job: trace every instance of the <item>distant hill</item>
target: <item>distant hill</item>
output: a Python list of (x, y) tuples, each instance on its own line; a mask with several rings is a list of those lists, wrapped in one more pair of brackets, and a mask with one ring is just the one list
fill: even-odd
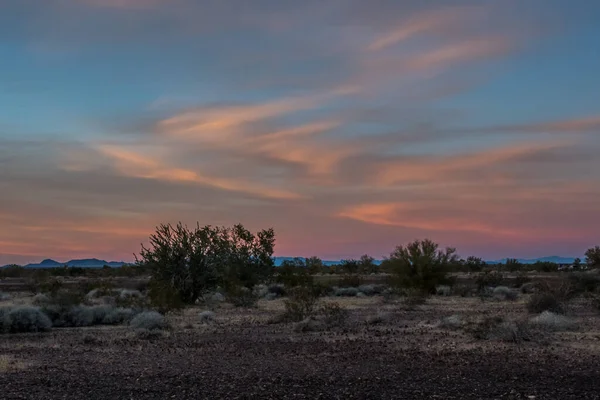
[[(50, 259), (46, 259), (39, 263), (28, 264), (23, 267), (30, 268), (47, 268), (62, 267), (66, 265), (72, 267), (95, 268), (100, 268), (106, 265), (113, 267), (120, 267), (126, 265), (133, 265), (133, 264), (120, 261), (107, 261), (93, 258), (91, 259), (82, 259), (72, 260), (65, 262), (60, 262)], [(559, 264), (572, 264), (575, 258), (569, 257), (550, 256), (533, 259), (516, 259), (523, 264), (533, 264), (537, 262), (551, 262)], [(296, 258), (296, 257), (274, 257), (276, 267), (279, 266), (286, 260), (290, 261)], [(323, 264), (327, 266), (338, 265), (343, 261), (341, 260), (323, 260)], [(505, 263), (507, 259), (503, 258), (504, 259), (485, 261), (489, 265)], [(377, 265), (381, 264), (381, 260), (374, 260)], [(307, 258), (299, 257), (298, 258), (304, 260)]]
[(93, 258), (91, 259), (82, 259), (72, 260), (65, 262), (58, 262), (51, 259), (47, 259), (37, 264), (28, 264), (23, 267), (28, 268), (51, 268), (67, 266), (71, 267), (94, 268), (101, 268), (107, 265), (111, 267), (119, 267), (131, 264), (124, 262), (110, 261), (110, 262), (103, 260)]
[[(537, 262), (550, 262), (560, 264), (572, 264), (576, 258), (568, 257), (550, 256), (548, 257), (544, 257), (533, 259), (517, 259), (517, 261), (523, 264), (533, 264)], [(507, 258), (503, 258), (503, 259), (491, 261), (486, 261), (487, 264), (497, 264), (506, 263)]]

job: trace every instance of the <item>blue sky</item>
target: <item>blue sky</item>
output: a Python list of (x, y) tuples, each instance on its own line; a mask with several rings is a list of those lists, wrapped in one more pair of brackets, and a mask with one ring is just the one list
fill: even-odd
[(178, 222), (227, 225), (241, 222), (253, 229), (274, 227), (278, 235), (277, 254), (345, 258), (367, 253), (379, 258), (399, 244), (424, 236), (458, 248), (460, 254), (493, 257), (580, 256), (600, 238), (598, 197), (600, 193), (600, 85), (599, 4), (594, 1), (378, 1), (340, 0), (317, 1), (69, 0), (0, 0), (0, 252), (0, 263), (34, 261), (48, 256), (60, 259), (90, 256), (129, 260), (159, 222)]

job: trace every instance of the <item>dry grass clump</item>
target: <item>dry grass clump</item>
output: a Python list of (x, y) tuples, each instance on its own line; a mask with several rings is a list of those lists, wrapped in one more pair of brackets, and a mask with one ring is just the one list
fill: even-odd
[(495, 299), (502, 300), (508, 300), (512, 301), (516, 300), (518, 296), (516, 291), (512, 289), (505, 286), (498, 286), (493, 289), (492, 294)]
[(215, 313), (212, 311), (207, 310), (199, 313), (199, 319), (201, 323), (209, 323), (214, 322), (215, 318)]
[(14, 357), (7, 355), (0, 355), (0, 374), (4, 373), (8, 373), (17, 372), (25, 369), (29, 366), (27, 364), (21, 361), (13, 359)]
[(141, 313), (137, 315), (130, 321), (129, 325), (133, 328), (137, 330), (146, 330), (150, 331), (159, 330), (164, 330), (170, 328), (168, 323), (163, 315), (155, 311), (147, 311)]
[(376, 325), (388, 323), (390, 322), (392, 316), (390, 313), (379, 310), (376, 314), (367, 316), (364, 322), (368, 325)]
[(543, 313), (530, 319), (530, 323), (538, 327), (549, 330), (554, 331), (561, 331), (570, 330), (576, 328), (576, 323), (571, 319), (562, 315), (556, 314), (552, 312), (548, 311), (544, 311)]
[(439, 327), (447, 329), (458, 329), (462, 327), (463, 323), (462, 319), (459, 314), (455, 314), (450, 316), (449, 316), (442, 319), (439, 324)]

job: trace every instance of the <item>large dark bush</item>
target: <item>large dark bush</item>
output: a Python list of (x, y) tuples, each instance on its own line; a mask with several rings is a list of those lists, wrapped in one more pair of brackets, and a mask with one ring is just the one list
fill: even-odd
[(386, 269), (391, 271), (394, 277), (392, 282), (402, 287), (407, 288), (416, 289), (420, 291), (424, 294), (435, 294), (436, 286), (444, 284), (452, 284), (451, 280), (448, 275), (452, 266), (458, 262), (458, 258), (453, 248), (448, 248), (441, 250), (438, 245), (429, 239), (417, 240), (405, 246), (398, 246), (384, 262)]
[[(226, 288), (241, 286), (250, 288), (268, 278), (273, 272), (274, 231), (270, 229), (253, 234), (240, 224), (236, 225), (231, 228), (206, 226), (202, 228), (198, 225), (195, 229), (190, 229), (180, 223), (176, 226), (161, 224), (150, 238), (149, 248), (143, 246), (137, 263), (148, 268), (153, 272), (150, 284), (150, 298), (154, 301), (165, 301), (172, 304), (191, 304), (207, 291), (220, 285)], [(160, 293), (166, 291), (168, 296)]]

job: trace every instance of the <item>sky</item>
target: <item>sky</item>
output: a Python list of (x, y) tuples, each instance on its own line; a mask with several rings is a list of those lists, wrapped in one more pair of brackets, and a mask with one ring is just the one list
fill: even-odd
[(160, 222), (228, 226), (240, 222), (253, 231), (273, 227), (277, 233), (276, 256), (319, 256), (325, 259), (353, 258), (366, 253), (381, 259), (397, 246), (419, 238), (430, 238), (444, 246), (456, 247), (459, 254), (494, 259), (503, 257), (582, 256), (586, 249), (600, 243), (600, 29), (600, 3), (594, 0), (465, 1), (393, 0), (0, 0), (0, 264), (92, 257), (130, 261)]

